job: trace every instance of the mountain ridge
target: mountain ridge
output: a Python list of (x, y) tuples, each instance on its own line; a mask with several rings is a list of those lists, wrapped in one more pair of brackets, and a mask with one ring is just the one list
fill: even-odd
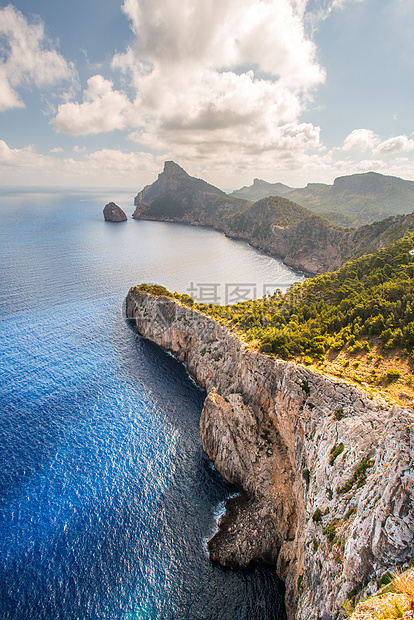
[[(365, 225), (353, 230), (341, 227), (322, 217), (318, 213), (291, 201), (288, 197), (273, 196), (262, 199), (254, 203), (227, 195), (221, 190), (201, 180), (190, 176), (179, 166), (173, 162), (166, 162), (163, 171), (154, 183), (145, 187), (135, 198), (133, 218), (179, 222), (212, 227), (233, 238), (244, 239), (253, 246), (283, 260), (287, 266), (312, 274), (320, 274), (337, 269), (349, 259), (367, 251), (374, 251), (401, 236), (414, 224), (414, 215), (396, 215), (380, 222)], [(324, 186), (320, 184), (312, 184), (313, 190), (320, 191)]]
[(256, 178), (252, 186), (246, 186), (233, 192), (230, 196), (253, 200), (257, 200), (268, 195), (275, 195), (284, 196), (297, 203), (319, 214), (329, 217), (338, 223), (342, 223), (344, 214), (348, 217), (350, 223), (361, 224), (373, 222), (394, 215), (409, 213), (414, 209), (414, 182), (390, 175), (384, 175), (372, 171), (365, 173), (359, 173), (337, 177), (332, 185), (321, 183), (308, 183), (304, 188), (290, 188), (280, 183), (270, 183)]
[(237, 198), (256, 201), (269, 196), (285, 196), (294, 189), (280, 182), (274, 183), (270, 183), (261, 179), (255, 178), (252, 186), (245, 186), (238, 190), (233, 191), (230, 195)]

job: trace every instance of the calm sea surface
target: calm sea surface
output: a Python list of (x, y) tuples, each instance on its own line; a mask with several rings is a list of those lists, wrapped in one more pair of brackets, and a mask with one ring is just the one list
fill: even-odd
[(190, 381), (183, 367), (171, 357), (138, 335), (125, 318), (123, 303), (129, 287), (140, 282), (156, 282), (183, 293), (190, 287), (200, 296), (217, 295), (222, 303), (238, 284), (260, 296), (264, 284), (285, 287), (302, 278), (273, 259), (212, 230), (172, 224), (132, 221), (119, 224), (104, 223), (102, 213), (105, 203), (113, 199), (131, 215), (133, 193), (104, 195), (88, 192), (55, 193), (47, 192), (28, 193), (5, 191), (0, 199), (0, 614), (1, 620), (78, 620), (82, 619), (169, 620), (284, 620), (282, 587), (269, 567), (258, 565), (247, 571), (231, 572), (209, 563), (205, 541), (213, 534), (225, 501), (234, 491), (215, 471), (202, 450), (197, 426), (205, 394)]

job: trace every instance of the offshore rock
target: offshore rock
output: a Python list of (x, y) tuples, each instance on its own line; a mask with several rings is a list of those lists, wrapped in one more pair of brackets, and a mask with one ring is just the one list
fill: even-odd
[(116, 222), (126, 221), (127, 217), (123, 210), (119, 206), (112, 202), (110, 202), (104, 207), (103, 212), (104, 217), (105, 221)]
[(231, 500), (218, 532), (209, 543), (211, 557), (226, 566), (241, 567), (258, 558), (274, 563), (279, 577), (285, 581), (287, 613), (291, 620), (336, 620), (344, 616), (342, 602), (365, 588), (376, 589), (376, 581), (385, 571), (409, 560), (413, 555), (414, 525), (414, 415), (412, 410), (372, 399), (362, 390), (314, 372), (303, 366), (270, 358), (248, 347), (214, 320), (166, 296), (155, 297), (134, 287), (127, 296), (127, 316), (135, 322), (139, 332), (172, 353), (185, 364), (190, 374), (208, 393), (199, 423), (203, 448), (221, 474), (240, 489), (241, 496)]

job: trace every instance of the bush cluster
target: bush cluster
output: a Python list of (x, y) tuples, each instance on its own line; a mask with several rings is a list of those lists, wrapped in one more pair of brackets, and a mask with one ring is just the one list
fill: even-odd
[(322, 359), (328, 350), (346, 350), (351, 354), (370, 351), (372, 342), (380, 342), (384, 350), (398, 348), (411, 353), (414, 346), (414, 257), (410, 252), (414, 246), (414, 234), (409, 232), (404, 238), (381, 250), (349, 262), (337, 271), (310, 279), (302, 284), (295, 283), (285, 295), (279, 290), (274, 295), (229, 306), (224, 306), (197, 304), (199, 309), (215, 318), (223, 320), (244, 332), (248, 340), (255, 341), (262, 351), (286, 359), (302, 356), (306, 359), (310, 356), (314, 359)]

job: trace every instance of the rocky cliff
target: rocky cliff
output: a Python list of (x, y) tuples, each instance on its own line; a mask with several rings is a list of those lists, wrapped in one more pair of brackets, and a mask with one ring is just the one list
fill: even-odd
[(127, 217), (123, 210), (119, 206), (112, 202), (110, 202), (104, 207), (103, 212), (104, 217), (105, 221), (116, 222), (126, 221)]
[(362, 226), (356, 230), (342, 228), (285, 197), (273, 196), (259, 200), (254, 203), (232, 197), (202, 180), (190, 176), (174, 162), (165, 162), (164, 170), (153, 184), (145, 187), (134, 199), (136, 207), (133, 215), (134, 219), (143, 219), (182, 222), (213, 227), (230, 237), (247, 240), (251, 245), (282, 259), (287, 266), (313, 274), (320, 274), (337, 269), (351, 258), (363, 252), (374, 251), (397, 239), (395, 235), (401, 235), (413, 225), (414, 219), (412, 215), (391, 217), (381, 223)]
[(200, 423), (202, 444), (218, 471), (241, 490), (241, 496), (230, 501), (219, 531), (209, 543), (211, 557), (226, 566), (240, 567), (257, 558), (274, 563), (278, 574), (286, 583), (286, 605), (289, 618), (300, 620), (329, 620), (343, 617), (342, 602), (365, 588), (375, 591), (377, 579), (389, 568), (408, 561), (413, 555), (414, 521), (413, 503), (414, 487), (414, 411), (372, 399), (362, 391), (314, 372), (302, 366), (268, 357), (248, 348), (214, 320), (168, 297), (150, 295), (134, 287), (127, 296), (127, 316), (135, 322), (139, 332), (172, 353), (185, 364), (190, 374), (207, 393)]

